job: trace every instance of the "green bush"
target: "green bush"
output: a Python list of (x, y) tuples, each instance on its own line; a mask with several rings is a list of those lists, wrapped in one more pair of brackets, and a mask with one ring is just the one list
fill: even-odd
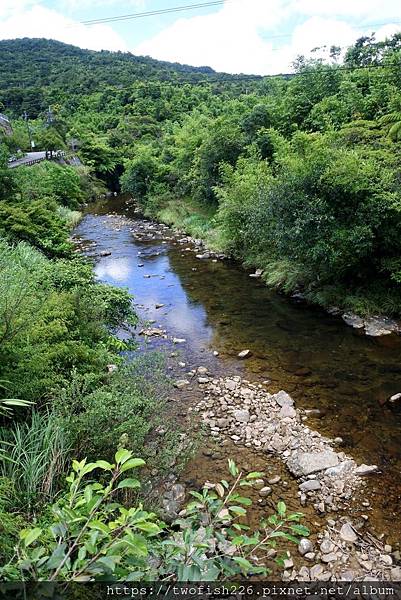
[(75, 367), (79, 373), (94, 373), (100, 379), (105, 377), (107, 364), (118, 361), (118, 352), (127, 346), (117, 341), (112, 334), (120, 325), (136, 323), (130, 297), (126, 291), (97, 283), (89, 265), (78, 259), (71, 261), (51, 261), (22, 242), (13, 249), (0, 242), (0, 314), (2, 318), (0, 324), (0, 378), (10, 382), (8, 395), (38, 402), (48, 398), (52, 391), (61, 388), (69, 378), (71, 372)]
[[(145, 442), (148, 435), (159, 422), (159, 416), (163, 413), (164, 403), (170, 388), (169, 383), (164, 373), (165, 365), (162, 357), (153, 354), (143, 356), (124, 365), (100, 387), (93, 387), (93, 379), (90, 375), (82, 377), (75, 373), (70, 382), (54, 400), (54, 408), (61, 417), (60, 425), (67, 435), (78, 456), (87, 456), (91, 461), (101, 454), (110, 460), (121, 439), (129, 450), (149, 457), (150, 447)], [(159, 465), (163, 462), (159, 456), (154, 462)], [(158, 450), (162, 455), (166, 449), (159, 447)]]
[[(255, 531), (250, 531), (242, 522), (252, 501), (245, 496), (239, 494), (239, 488), (252, 487), (254, 481), (263, 474), (251, 473), (246, 476), (239, 472), (234, 462), (228, 461), (232, 482), (224, 480), (214, 485), (205, 486), (200, 492), (192, 492), (193, 500), (186, 508), (184, 515), (169, 527), (159, 520), (156, 514), (147, 512), (142, 506), (124, 507), (118, 500), (122, 492), (139, 489), (140, 481), (132, 476), (132, 471), (145, 463), (142, 459), (133, 458), (132, 452), (122, 449), (117, 451), (112, 464), (102, 459), (89, 464), (86, 460), (73, 461), (73, 470), (67, 479), (69, 490), (52, 507), (52, 517), (49, 526), (22, 529), (16, 562), (12, 560), (0, 570), (2, 578), (8, 579), (19, 567), (25, 580), (69, 581), (82, 582), (110, 579), (116, 581), (145, 581), (161, 579), (171, 581), (215, 581), (253, 574), (266, 575), (270, 570), (257, 559), (257, 552), (266, 552), (281, 538), (298, 544), (299, 536), (309, 535), (308, 529), (300, 524), (302, 513), (287, 514), (285, 503), (279, 502), (275, 513)], [(100, 481), (91, 482), (84, 478), (96, 471), (101, 473)]]

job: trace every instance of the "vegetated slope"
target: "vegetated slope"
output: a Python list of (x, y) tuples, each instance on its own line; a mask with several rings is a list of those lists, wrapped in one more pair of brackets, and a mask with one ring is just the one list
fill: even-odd
[(65, 98), (65, 93), (77, 95), (88, 94), (108, 86), (115, 86), (119, 88), (130, 85), (136, 81), (152, 81), (196, 84), (200, 82), (242, 84), (260, 80), (258, 76), (236, 76), (216, 72), (210, 67), (197, 67), (155, 60), (149, 57), (138, 57), (130, 53), (86, 50), (53, 40), (24, 38), (0, 41), (0, 100), (6, 108), (17, 114), (22, 109), (29, 107), (35, 117), (44, 108), (46, 101), (54, 102)]
[[(347, 52), (341, 64), (339, 50), (333, 47), (331, 63), (298, 58), (294, 77), (277, 76), (264, 78), (233, 76), (116, 53), (92, 52), (44, 40), (20, 40), (0, 43), (0, 53), (13, 47), (3, 76), (10, 85), (20, 76), (20, 87), (7, 88), (2, 95), (5, 113), (13, 118), (14, 136), (6, 141), (11, 152), (30, 147), (26, 124), (17, 118), (25, 110), (29, 111), (31, 133), (39, 147), (67, 148), (72, 138), (79, 141), (79, 156), (95, 176), (104, 180), (112, 189), (119, 189), (119, 183), (141, 203), (144, 210), (209, 241), (248, 265), (263, 269), (266, 283), (290, 293), (302, 291), (311, 301), (362, 313), (401, 313), (401, 198), (400, 194), (401, 92), (401, 33), (388, 40), (377, 43), (373, 37), (360, 38)], [(51, 120), (46, 113), (49, 105), (53, 108)]]

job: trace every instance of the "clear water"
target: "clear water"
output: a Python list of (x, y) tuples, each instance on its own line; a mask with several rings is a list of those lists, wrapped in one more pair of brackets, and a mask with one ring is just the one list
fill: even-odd
[[(153, 320), (171, 336), (187, 339), (179, 348), (189, 366), (206, 365), (214, 373), (241, 374), (255, 381), (270, 380), (269, 391), (285, 389), (295, 398), (298, 406), (322, 410), (321, 418), (311, 421), (311, 426), (328, 435), (343, 437), (345, 450), (361, 462), (378, 465), (383, 473), (372, 479), (372, 489), (376, 499), (378, 527), (389, 529), (399, 538), (401, 527), (398, 517), (401, 506), (401, 406), (381, 405), (382, 401), (401, 390), (401, 338), (396, 336), (374, 339), (363, 336), (346, 325), (339, 319), (272, 292), (234, 263), (196, 259), (194, 252), (185, 251), (185, 246), (170, 238), (172, 234), (167, 229), (163, 239), (135, 240), (132, 231), (138, 224), (138, 218), (123, 196), (109, 201), (93, 205), (74, 233), (85, 242), (86, 253), (95, 257), (97, 276), (103, 281), (128, 288), (133, 295), (136, 309), (142, 320)], [(244, 349), (250, 349), (253, 357), (246, 361), (239, 361), (236, 354)], [(150, 346), (157, 347), (172, 343), (151, 337)], [(120, 223), (109, 215), (124, 215), (124, 222)], [(111, 255), (99, 257), (103, 250), (111, 251)], [(218, 358), (213, 356), (214, 349), (220, 353)], [(164, 304), (163, 308), (155, 308), (156, 303)], [(97, 242), (93, 249), (87, 242)]]

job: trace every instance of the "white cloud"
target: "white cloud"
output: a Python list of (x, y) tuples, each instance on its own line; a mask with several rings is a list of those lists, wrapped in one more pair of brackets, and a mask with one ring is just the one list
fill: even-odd
[[(179, 19), (156, 35), (135, 47), (134, 53), (148, 55), (159, 59), (191, 64), (195, 66), (208, 65), (219, 71), (265, 74), (290, 71), (293, 60), (300, 54), (308, 55), (314, 47), (337, 45), (344, 47), (352, 44), (359, 36), (371, 32), (371, 26), (361, 29), (360, 22), (372, 22), (378, 15), (378, 0), (268, 0), (238, 0), (225, 3), (221, 10), (206, 16), (198, 16)], [(380, 23), (389, 15), (397, 14), (398, 0), (382, 0), (380, 7)], [(305, 21), (291, 30), (289, 36), (281, 38), (275, 34), (282, 31), (296, 17)], [(381, 35), (393, 33), (401, 28), (394, 25)], [(352, 26), (357, 16), (357, 25)]]
[(0, 19), (0, 39), (8, 39), (25, 37), (36, 38), (40, 37), (57, 40), (84, 48), (99, 50), (103, 49), (114, 50), (127, 50), (127, 46), (124, 40), (108, 25), (97, 25), (88, 27), (78, 23), (56, 11), (37, 3), (33, 6), (31, 0), (4, 0), (9, 4), (7, 11), (3, 11), (4, 5), (1, 6)]
[(313, 16), (325, 16), (353, 18), (357, 18), (370, 21), (377, 20), (381, 22), (385, 21), (389, 19), (394, 20), (399, 13), (400, 4), (398, 0), (383, 0), (379, 2), (376, 0), (293, 0), (291, 7), (293, 11)]
[(242, 2), (227, 3), (218, 12), (203, 16), (181, 18), (151, 39), (140, 44), (134, 49), (135, 53), (148, 55), (165, 60), (184, 62), (197, 66), (210, 65), (217, 70), (248, 73), (267, 72), (269, 68), (269, 57), (273, 44), (263, 40), (260, 31), (273, 28), (285, 17), (281, 0), (247, 0), (246, 4)]
[(19, 13), (25, 10), (31, 6), (35, 4), (35, 0), (1, 0), (0, 5), (0, 19), (5, 19), (11, 16), (16, 13)]

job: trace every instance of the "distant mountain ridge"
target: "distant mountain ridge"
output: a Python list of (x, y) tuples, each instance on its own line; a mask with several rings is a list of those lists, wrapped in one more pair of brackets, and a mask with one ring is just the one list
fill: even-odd
[(196, 67), (156, 60), (149, 57), (139, 57), (130, 53), (118, 52), (85, 50), (78, 47), (53, 40), (37, 38), (24, 38), (0, 41), (0, 99), (6, 109), (19, 110), (24, 106), (20, 96), (35, 95), (42, 95), (43, 88), (55, 88), (60, 91), (78, 94), (87, 94), (98, 90), (103, 86), (112, 86), (125, 87), (136, 81), (170, 81), (174, 83), (186, 83), (195, 84), (205, 81), (216, 82), (229, 81), (234, 83), (240, 79), (259, 80), (259, 76), (239, 76), (215, 72), (210, 66)]

